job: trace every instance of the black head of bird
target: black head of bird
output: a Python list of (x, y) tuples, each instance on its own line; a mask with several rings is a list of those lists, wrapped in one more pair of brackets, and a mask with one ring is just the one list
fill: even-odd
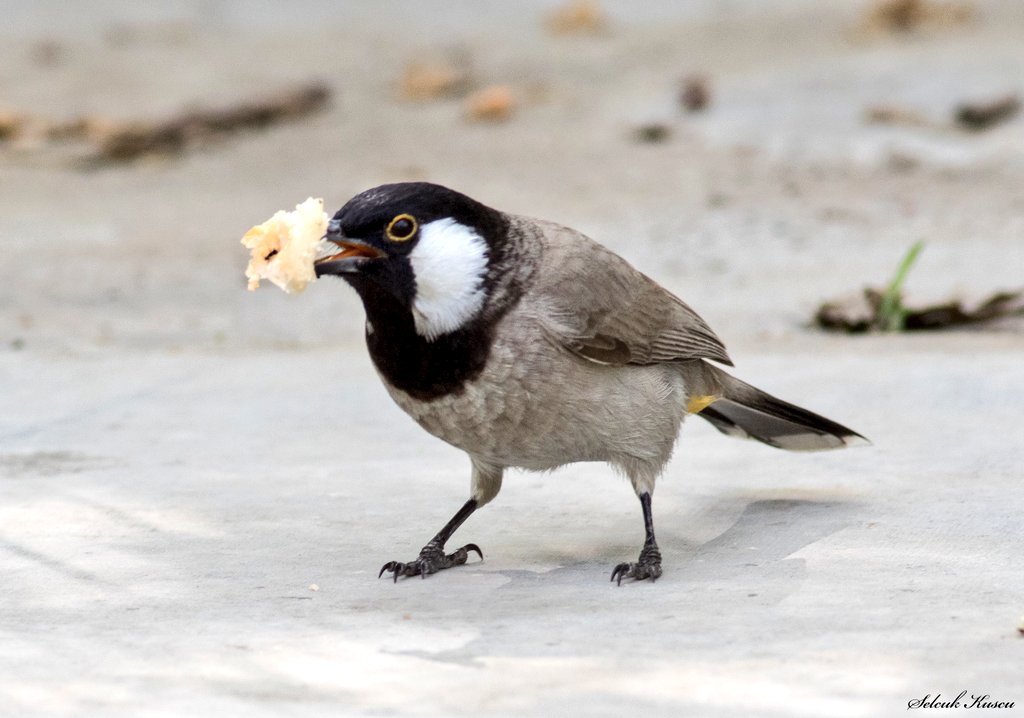
[(476, 317), (486, 301), (496, 259), (502, 256), (507, 223), (503, 214), (459, 193), (437, 185), (417, 182), (384, 185), (361, 193), (346, 203), (329, 222), (326, 240), (340, 250), (321, 257), (316, 264), (317, 275), (339, 275), (358, 291), (371, 315), (382, 310), (409, 312), (419, 334), (430, 340), (459, 329)]

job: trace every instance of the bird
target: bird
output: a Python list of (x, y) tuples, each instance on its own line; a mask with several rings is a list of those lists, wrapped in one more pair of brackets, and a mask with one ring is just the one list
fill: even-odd
[(655, 534), (651, 500), (657, 480), (672, 455), (683, 419), (695, 414), (726, 435), (751, 439), (786, 450), (823, 450), (868, 443), (862, 435), (838, 423), (774, 397), (738, 379), (722, 368), (734, 366), (721, 340), (692, 308), (611, 250), (567, 226), (495, 210), (455, 190), (425, 181), (381, 185), (354, 196), (330, 218), (314, 265), (317, 277), (338, 276), (356, 291), (365, 309), (365, 339), (372, 362), (390, 397), (427, 432), (468, 454), (471, 467), (469, 499), (412, 560), (385, 562), (377, 577), (422, 577), (466, 563), (471, 552), (483, 559), (481, 548), (472, 542), (446, 554), (446, 545), (458, 528), (499, 493), (506, 470), (548, 471), (573, 462), (605, 462), (628, 479), (641, 505), (645, 537), (638, 559), (615, 564), (611, 581), (656, 579), (662, 575), (662, 558)]

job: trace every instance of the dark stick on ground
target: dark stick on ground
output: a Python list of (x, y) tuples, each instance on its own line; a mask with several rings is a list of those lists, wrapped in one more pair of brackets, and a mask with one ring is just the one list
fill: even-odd
[(329, 104), (331, 90), (325, 84), (315, 83), (259, 100), (240, 103), (226, 108), (192, 110), (162, 122), (150, 123), (132, 123), (114, 129), (101, 139), (96, 150), (87, 160), (92, 164), (103, 164), (127, 162), (149, 155), (175, 155), (185, 151), (193, 144), (239, 132), (263, 129), (278, 123), (300, 118), (323, 109)]
[[(935, 330), (983, 323), (1012, 316), (1024, 316), (1024, 291), (1011, 292), (997, 292), (972, 308), (960, 301), (954, 301), (916, 308), (905, 307), (901, 331)], [(884, 331), (886, 327), (881, 311), (882, 293), (874, 289), (864, 289), (863, 296), (844, 300), (826, 302), (820, 306), (815, 316), (815, 324), (823, 329), (851, 333), (862, 333), (870, 331)]]
[(984, 102), (964, 103), (958, 106), (955, 111), (955, 121), (961, 128), (977, 131), (984, 130), (1013, 118), (1021, 109), (1021, 100), (1016, 95), (1009, 95), (992, 101)]

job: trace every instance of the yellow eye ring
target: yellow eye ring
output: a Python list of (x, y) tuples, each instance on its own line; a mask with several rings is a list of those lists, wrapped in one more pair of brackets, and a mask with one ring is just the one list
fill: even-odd
[(396, 242), (402, 242), (410, 240), (416, 233), (418, 229), (418, 224), (415, 218), (408, 214), (403, 213), (396, 216), (391, 220), (386, 229), (385, 232), (389, 240)]

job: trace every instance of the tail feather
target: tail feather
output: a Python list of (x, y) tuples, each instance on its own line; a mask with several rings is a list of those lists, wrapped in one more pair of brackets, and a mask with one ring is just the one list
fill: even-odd
[(706, 363), (705, 372), (710, 370), (721, 388), (718, 399), (698, 413), (722, 433), (740, 438), (750, 438), (777, 448), (796, 451), (813, 451), (840, 448), (870, 442), (858, 433), (836, 422), (772, 396)]

